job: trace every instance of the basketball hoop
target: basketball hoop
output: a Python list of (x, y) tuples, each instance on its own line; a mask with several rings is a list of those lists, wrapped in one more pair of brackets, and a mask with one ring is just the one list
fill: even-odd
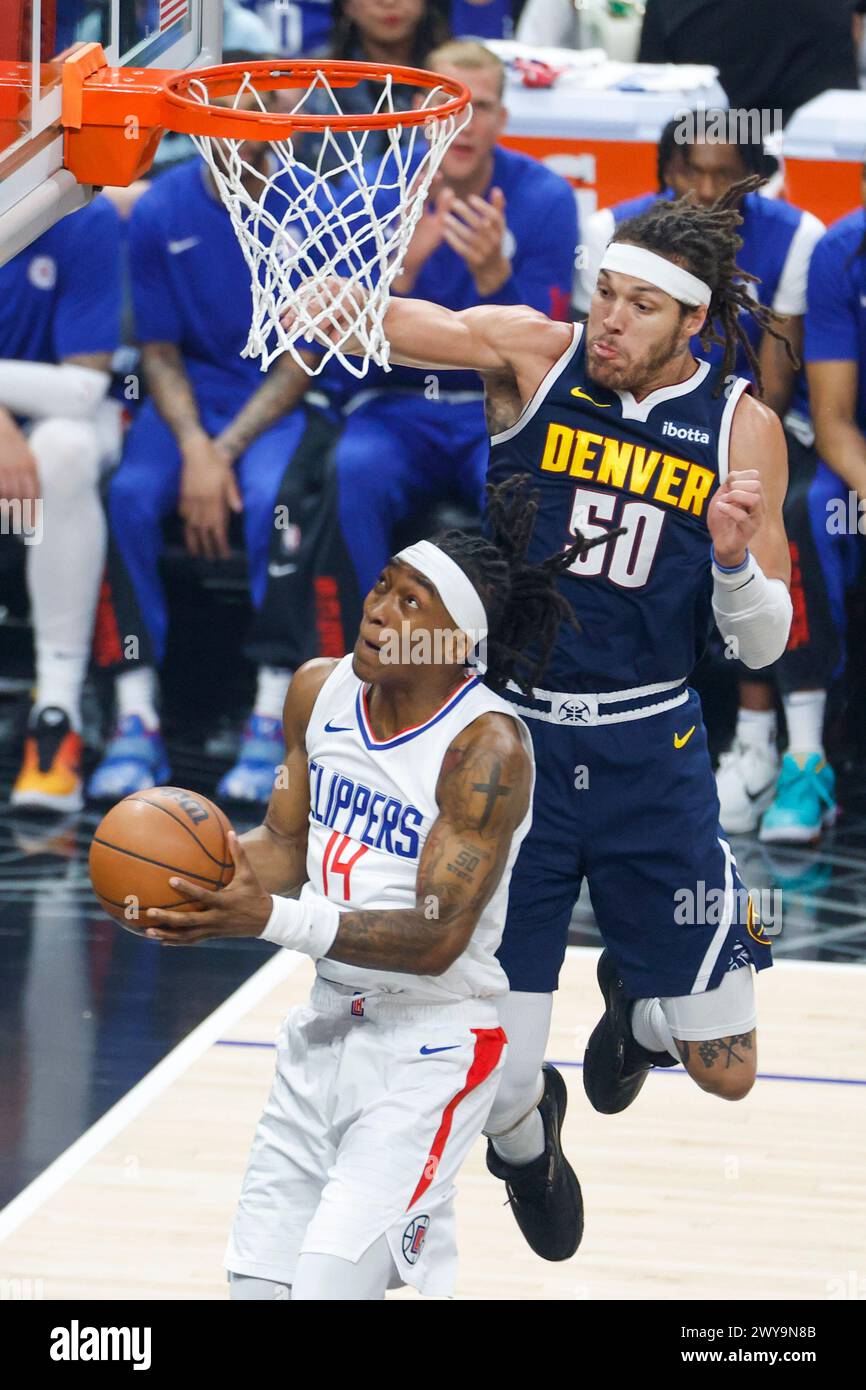
[[(261, 358), (262, 370), (286, 350), (312, 376), (334, 356), (356, 377), (364, 377), (371, 361), (387, 370), (389, 350), (383, 324), (393, 282), (397, 277), (435, 175), (451, 142), (470, 120), (469, 91), (463, 84), (422, 70), (369, 63), (266, 60), (176, 72), (108, 67), (100, 45), (87, 45), (64, 63), (65, 164), (82, 183), (126, 186), (148, 169), (164, 129), (189, 134), (206, 162), (246, 258), (251, 277), (252, 319), (244, 356)], [(377, 90), (368, 113), (344, 112), (339, 93), (370, 81)], [(269, 110), (262, 93), (292, 91), (289, 110)], [(312, 343), (323, 352), (313, 367), (300, 354)], [(304, 144), (310, 137), (319, 139), (309, 163), (303, 161)], [(350, 338), (361, 345), (361, 354), (345, 355)], [(419, 104), (400, 109), (411, 94)], [(288, 313), (290, 329), (280, 322)]]

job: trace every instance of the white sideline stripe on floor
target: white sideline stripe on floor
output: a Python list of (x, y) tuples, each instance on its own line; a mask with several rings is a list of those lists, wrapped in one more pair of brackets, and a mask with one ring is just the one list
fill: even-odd
[(59, 1156), (0, 1212), (0, 1243), (4, 1240), (50, 1198), (82, 1167), (112, 1140), (160, 1094), (212, 1046), (228, 1027), (247, 1012), (295, 970), (306, 957), (284, 949), (279, 951), (207, 1017), (104, 1115)]

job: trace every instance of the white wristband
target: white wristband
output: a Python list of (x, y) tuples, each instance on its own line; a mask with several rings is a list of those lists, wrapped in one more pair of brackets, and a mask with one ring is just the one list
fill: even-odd
[(304, 899), (289, 899), (272, 894), (273, 908), (261, 938), (283, 947), (307, 954), (315, 960), (324, 957), (332, 946), (338, 932), (341, 914), (339, 908), (326, 898), (310, 896)]
[(787, 586), (779, 579), (767, 579), (753, 555), (749, 555), (747, 564), (741, 569), (725, 572), (713, 563), (713, 609), (719, 630), (725, 639), (732, 639), (736, 644), (735, 654), (749, 669), (758, 670), (776, 661), (786, 649), (793, 613), (792, 603)]

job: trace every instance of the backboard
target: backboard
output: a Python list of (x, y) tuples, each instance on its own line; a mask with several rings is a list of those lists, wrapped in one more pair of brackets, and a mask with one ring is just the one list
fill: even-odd
[(60, 218), (89, 200), (94, 190), (78, 183), (63, 167), (63, 141), (60, 125), (61, 99), (60, 58), (80, 43), (101, 42), (111, 65), (178, 69), (218, 63), (221, 55), (222, 0), (0, 0), (0, 265)]

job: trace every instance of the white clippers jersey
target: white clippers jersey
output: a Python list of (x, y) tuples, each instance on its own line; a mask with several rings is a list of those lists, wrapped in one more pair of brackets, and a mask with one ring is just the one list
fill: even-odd
[[(485, 712), (501, 712), (514, 719), (530, 759), (533, 749), (527, 729), (510, 705), (473, 676), (426, 722), (380, 742), (373, 736), (367, 712), (367, 687), (353, 674), (351, 654), (342, 659), (322, 686), (312, 711), (306, 735), (311, 795), (307, 865), (308, 878), (300, 897), (315, 894), (356, 909), (414, 908), (418, 865), (429, 830), (439, 814), (435, 791), (444, 755), (457, 734)], [(508, 989), (506, 977), (495, 957), (503, 932), (512, 867), (531, 822), (531, 809), (515, 832), (501, 881), (479, 920), (467, 948), (444, 974), (432, 977), (364, 969), (324, 959), (316, 963), (319, 975), (367, 994), (400, 992), (408, 999), (446, 1003), (460, 999), (501, 995)]]

